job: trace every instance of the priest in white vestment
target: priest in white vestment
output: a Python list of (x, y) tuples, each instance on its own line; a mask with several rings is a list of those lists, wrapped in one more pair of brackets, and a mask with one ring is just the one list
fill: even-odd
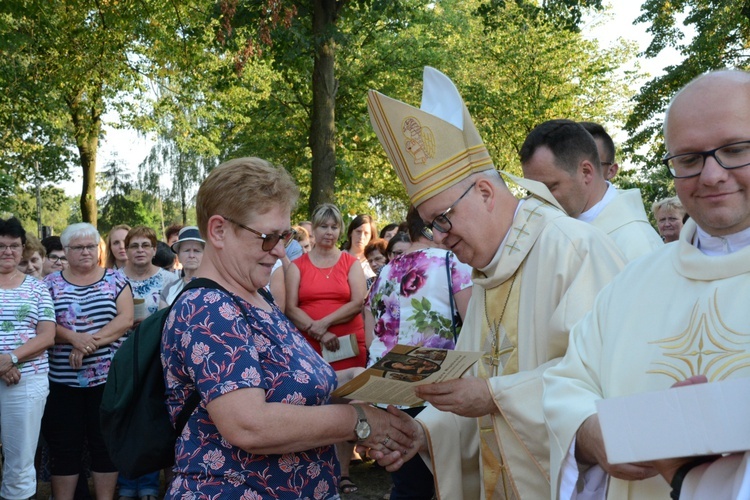
[(617, 190), (606, 178), (607, 170), (600, 161), (598, 146), (594, 138), (581, 124), (570, 120), (557, 119), (547, 121), (537, 126), (529, 133), (520, 150), (520, 155), (524, 177), (544, 183), (558, 203), (559, 207), (572, 217), (595, 226), (610, 236), (629, 262), (662, 246), (663, 242), (648, 220), (639, 189)]
[[(592, 227), (570, 218), (535, 193), (546, 190), (540, 183), (529, 182), (530, 197), (518, 201), (498, 174), (455, 86), (445, 75), (431, 68), (425, 68), (422, 107), (417, 109), (370, 90), (367, 103), (375, 131), (419, 213), (428, 226), (428, 236), (474, 268), (472, 295), (456, 350), (484, 351), (485, 355), (462, 380), (420, 386), (416, 393), (431, 404), (417, 417), (421, 456), (433, 471), (438, 498), (453, 500), (488, 498), (543, 498), (549, 495), (549, 447), (541, 407), (543, 369), (555, 364), (566, 350), (570, 327), (591, 308), (595, 295), (624, 265), (623, 257), (606, 235)], [(390, 470), (400, 465), (401, 454), (387, 449), (370, 452)]]
[(750, 287), (750, 92), (750, 74), (738, 71), (724, 71), (706, 74), (693, 81), (674, 98), (665, 118), (665, 140), (669, 152), (664, 161), (674, 179), (676, 192), (691, 218), (685, 225), (677, 243), (670, 244), (632, 263), (600, 293), (592, 311), (572, 330), (566, 358), (544, 374), (544, 411), (550, 435), (553, 499), (559, 492), (559, 498), (669, 499), (670, 487), (650, 464), (608, 464), (595, 409), (595, 400), (663, 389), (690, 377), (704, 375), (709, 382), (750, 376), (750, 309), (747, 305), (747, 292)]

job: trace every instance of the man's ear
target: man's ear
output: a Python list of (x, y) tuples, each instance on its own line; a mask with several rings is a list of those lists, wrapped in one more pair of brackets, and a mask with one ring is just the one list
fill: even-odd
[(579, 165), (579, 173), (583, 179), (585, 184), (590, 184), (594, 179), (597, 174), (596, 167), (588, 160), (582, 160)]
[(487, 178), (482, 177), (477, 180), (475, 188), (479, 191), (481, 198), (482, 202), (487, 208), (490, 212), (493, 209), (496, 201), (496, 191), (497, 187)]
[(619, 165), (616, 163), (612, 163), (607, 169), (605, 172), (605, 180), (610, 180), (616, 176), (619, 170)]

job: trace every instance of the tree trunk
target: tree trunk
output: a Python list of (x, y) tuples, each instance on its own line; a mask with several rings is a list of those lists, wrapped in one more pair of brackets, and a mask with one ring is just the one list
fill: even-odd
[(334, 197), (335, 167), (336, 162), (335, 151), (335, 105), (337, 82), (334, 75), (335, 49), (333, 30), (336, 19), (337, 4), (335, 0), (313, 0), (313, 34), (315, 46), (315, 54), (312, 83), (312, 91), (313, 95), (311, 124), (309, 142), (312, 153), (312, 182), (309, 203), (310, 214), (318, 204), (333, 201)]
[(83, 173), (82, 191), (80, 202), (82, 221), (90, 223), (96, 227), (97, 223), (96, 176), (96, 158), (98, 147), (98, 142), (101, 131), (101, 104), (96, 97), (90, 103), (82, 104), (79, 97), (67, 101), (74, 127), (74, 136)]

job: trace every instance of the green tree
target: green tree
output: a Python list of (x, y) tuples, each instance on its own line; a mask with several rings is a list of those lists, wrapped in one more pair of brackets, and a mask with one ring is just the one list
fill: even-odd
[[(406, 213), (406, 195), (384, 155), (368, 119), (365, 96), (370, 87), (410, 103), (418, 103), (421, 95), (422, 67), (429, 64), (445, 71), (458, 85), (499, 166), (516, 168), (518, 148), (529, 130), (542, 120), (562, 116), (619, 124), (627, 108), (627, 98), (632, 95), (627, 78), (623, 81), (614, 74), (619, 63), (635, 54), (632, 46), (622, 45), (602, 53), (594, 42), (587, 42), (575, 31), (563, 30), (541, 16), (533, 19), (513, 2), (494, 10), (492, 19), (480, 12), (481, 2), (444, 0), (436, 4), (416, 0), (396, 2), (352, 2), (339, 13), (336, 32), (336, 156), (335, 199), (345, 214), (376, 211), (383, 221)], [(299, 182), (305, 199), (314, 200), (310, 190), (313, 175), (309, 128), (312, 111), (312, 57), (299, 57), (311, 53), (309, 17), (298, 15), (289, 29), (273, 33), (274, 45), (265, 51), (276, 71), (268, 94), (250, 111), (249, 120), (235, 125), (224, 142), (221, 156), (254, 154), (285, 165)], [(301, 207), (297, 217), (308, 218), (310, 205)]]
[(660, 160), (665, 153), (662, 131), (663, 115), (672, 96), (692, 79), (707, 71), (731, 67), (748, 69), (748, 48), (750, 44), (750, 1), (729, 2), (720, 0), (650, 0), (643, 3), (641, 14), (635, 23), (646, 23), (653, 38), (642, 56), (656, 59), (666, 48), (674, 48), (680, 52), (682, 62), (664, 67), (664, 74), (653, 78), (641, 87), (634, 100), (635, 104), (626, 121), (625, 128), (630, 136), (624, 147), (642, 167), (642, 173), (630, 180), (643, 190), (645, 198), (651, 201), (674, 194), (672, 182)]
[[(497, 166), (520, 174), (518, 152), (527, 134), (539, 123), (554, 118), (564, 118), (601, 122), (614, 128), (622, 122), (628, 109), (627, 99), (631, 94), (632, 76), (617, 77), (617, 70), (621, 64), (635, 56), (635, 46), (623, 42), (611, 49), (601, 49), (595, 41), (584, 39), (578, 32), (559, 28), (555, 22), (510, 2), (479, 19), (470, 15), (471, 11), (481, 11), (479, 2), (442, 2), (450, 19), (445, 35), (455, 44), (453, 51), (462, 54), (461, 63), (452, 66), (450, 75), (458, 85)], [(448, 13), (448, 4), (454, 4), (452, 13)]]
[[(52, 186), (43, 186), (40, 192), (42, 204), (41, 217), (42, 225), (51, 226), (54, 234), (60, 234), (71, 222), (71, 216), (75, 202), (74, 198), (68, 197), (62, 189)], [(37, 234), (37, 200), (35, 187), (31, 186), (15, 193), (15, 205), (12, 211), (19, 219), (27, 230)]]
[[(134, 24), (140, 21), (139, 7), (129, 2), (91, 2), (80, 0), (52, 2), (38, 1), (5, 1), (1, 11), (4, 21), (0, 30), (0, 48), (4, 56), (4, 92), (10, 97), (40, 108), (29, 119), (41, 118), (40, 123), (49, 127), (56, 124), (55, 133), (64, 133), (66, 141), (75, 145), (83, 175), (81, 210), (84, 220), (96, 224), (95, 172), (98, 143), (102, 130), (102, 117), (110, 101), (115, 99), (120, 92), (130, 90), (137, 84), (138, 74), (130, 68), (127, 48), (136, 42), (138, 30), (134, 29)], [(20, 119), (22, 124), (33, 124), (35, 121)]]

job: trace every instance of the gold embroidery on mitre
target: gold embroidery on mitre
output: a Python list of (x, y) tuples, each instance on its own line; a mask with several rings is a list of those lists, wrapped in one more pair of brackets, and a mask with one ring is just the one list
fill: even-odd
[(647, 373), (662, 374), (679, 381), (695, 375), (703, 374), (711, 381), (719, 381), (727, 378), (736, 371), (750, 366), (750, 350), (747, 346), (750, 342), (750, 334), (736, 331), (729, 327), (723, 320), (718, 305), (718, 290), (715, 290), (712, 298), (708, 299), (706, 307), (701, 306), (701, 299), (697, 300), (693, 308), (688, 326), (676, 336), (650, 342), (652, 344), (660, 344), (664, 356), (675, 361), (659, 361), (652, 364), (664, 367), (647, 371)]
[(410, 116), (405, 118), (402, 124), (402, 131), (406, 139), (404, 149), (412, 155), (415, 164), (422, 165), (426, 164), (427, 160), (435, 157), (436, 148), (434, 135), (432, 131), (429, 127), (423, 127), (417, 118)]

